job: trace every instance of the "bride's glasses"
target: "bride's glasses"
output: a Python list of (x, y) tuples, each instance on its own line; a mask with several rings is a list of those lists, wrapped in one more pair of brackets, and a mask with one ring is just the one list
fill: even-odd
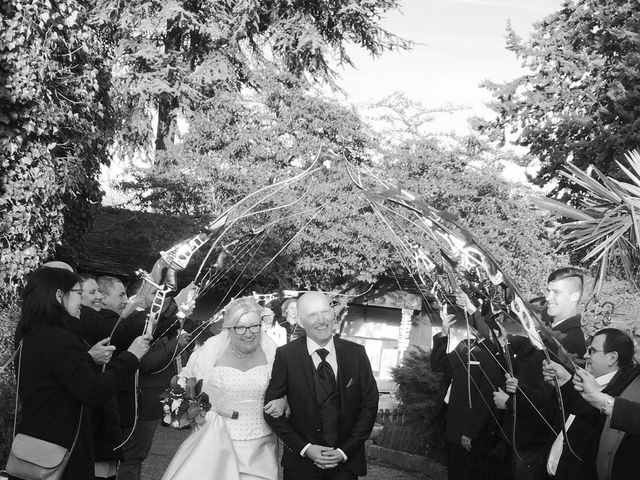
[(253, 324), (255, 325), (245, 326), (241, 326), (231, 327), (235, 332), (235, 333), (239, 335), (244, 335), (248, 329), (251, 333), (256, 334), (261, 331), (261, 324)]

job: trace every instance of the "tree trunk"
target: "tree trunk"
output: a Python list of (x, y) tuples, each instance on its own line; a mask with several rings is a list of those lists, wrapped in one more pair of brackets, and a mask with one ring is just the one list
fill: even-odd
[[(171, 145), (173, 145), (177, 126), (177, 121), (175, 111), (179, 105), (178, 98), (172, 93), (165, 92), (160, 95), (158, 101), (158, 119), (156, 139), (156, 150), (165, 150)], [(182, 31), (181, 27), (173, 26), (169, 23), (167, 30), (167, 34), (164, 41), (165, 54), (170, 52), (175, 51), (179, 51), (181, 46)]]

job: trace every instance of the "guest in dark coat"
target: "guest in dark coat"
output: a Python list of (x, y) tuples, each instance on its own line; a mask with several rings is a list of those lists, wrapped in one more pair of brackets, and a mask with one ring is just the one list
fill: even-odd
[(490, 478), (490, 465), (488, 461), (488, 455), (493, 442), (494, 432), (497, 428), (495, 409), (492, 396), (495, 386), (501, 383), (503, 376), (498, 360), (498, 350), (491, 340), (486, 339), (491, 337), (489, 328), (483, 320), (480, 310), (468, 304), (467, 296), (463, 294), (458, 300), (460, 306), (469, 305), (468, 310), (473, 309), (469, 318), (470, 325), (482, 332), (477, 338), (462, 341), (447, 355), (448, 336), (450, 327), (454, 320), (453, 315), (442, 314), (443, 330), (433, 338), (433, 347), (430, 357), (431, 366), (434, 371), (443, 372), (445, 382), (451, 382), (448, 398), (445, 435), (447, 444), (447, 456), (448, 476), (450, 480), (480, 479)]
[(87, 355), (87, 346), (69, 328), (69, 324), (80, 315), (81, 290), (78, 277), (72, 272), (56, 268), (43, 268), (33, 273), (25, 289), (21, 319), (16, 330), (16, 342), (22, 342), (19, 358), (19, 396), (22, 406), (22, 417), (18, 432), (51, 442), (71, 449), (79, 425), (79, 436), (62, 478), (70, 480), (94, 478), (94, 452), (93, 427), (88, 410), (102, 404), (114, 395), (124, 379), (138, 367), (139, 359), (148, 351), (149, 337), (136, 338), (127, 351), (112, 360), (104, 373), (96, 374), (91, 356)]
[[(79, 329), (78, 334), (88, 345), (93, 345), (89, 352), (96, 364), (97, 373), (101, 372), (103, 365), (109, 362), (115, 348), (110, 342), (110, 336), (113, 325), (103, 319), (99, 312), (102, 308), (102, 296), (96, 278), (89, 274), (80, 274), (82, 281), (81, 313), (78, 325)], [(115, 479), (118, 463), (122, 458), (122, 450), (118, 447), (123, 441), (118, 408), (116, 397), (110, 399), (103, 405), (93, 410), (92, 417), (94, 428), (96, 471), (96, 478)]]
[[(541, 365), (545, 357), (544, 352), (534, 347), (529, 338), (511, 336), (510, 340), (515, 357), (514, 366), (516, 378), (508, 380), (505, 386), (507, 393), (501, 390), (493, 394), (497, 406), (507, 410), (504, 430), (510, 434), (512, 447), (514, 451), (513, 459), (514, 477), (518, 480), (542, 480), (547, 478), (546, 465), (547, 455), (552, 442), (566, 419), (561, 417), (554, 387), (544, 382)], [(581, 328), (581, 317), (578, 310), (583, 288), (583, 278), (580, 271), (572, 268), (561, 268), (551, 273), (548, 278), (546, 301), (546, 315), (550, 320), (554, 336), (569, 354), (573, 354), (580, 358), (586, 353), (586, 344)], [(558, 344), (549, 338), (544, 344), (552, 358), (557, 358)]]

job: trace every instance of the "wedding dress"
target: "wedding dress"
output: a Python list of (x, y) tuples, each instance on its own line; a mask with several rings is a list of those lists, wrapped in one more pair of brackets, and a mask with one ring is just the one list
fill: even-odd
[[(187, 365), (179, 374), (184, 379), (193, 377), (203, 380), (203, 389), (209, 396), (213, 408), (207, 413), (205, 423), (194, 431), (179, 448), (161, 480), (278, 480), (277, 441), (263, 417), (263, 405), (264, 393), (269, 381), (275, 348), (272, 341), (264, 335), (262, 344), (268, 363), (245, 371), (226, 366), (214, 365), (221, 354), (220, 350), (226, 348), (223, 338), (213, 337), (192, 354)], [(238, 411), (238, 419), (224, 417), (215, 412), (216, 408)]]

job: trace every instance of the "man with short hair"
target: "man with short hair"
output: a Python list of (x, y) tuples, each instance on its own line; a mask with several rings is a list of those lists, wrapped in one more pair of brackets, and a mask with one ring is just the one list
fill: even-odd
[(103, 307), (112, 311), (120, 315), (124, 310), (127, 304), (128, 299), (125, 286), (121, 280), (112, 276), (100, 276), (97, 281), (102, 298)]
[[(545, 357), (544, 352), (534, 347), (529, 339), (524, 337), (512, 336), (510, 342), (515, 358), (513, 364), (516, 377), (508, 379), (505, 386), (506, 394), (502, 389), (494, 393), (494, 400), (498, 408), (507, 410), (504, 429), (512, 435), (511, 442), (514, 451), (513, 460), (514, 476), (516, 480), (542, 480), (547, 478), (546, 461), (550, 444), (554, 436), (552, 428), (559, 428), (565, 419), (561, 419), (554, 389), (551, 385), (544, 382), (540, 366)], [(572, 268), (560, 268), (551, 273), (548, 278), (545, 311), (558, 340), (567, 352), (582, 357), (586, 351), (586, 344), (582, 331), (579, 307), (583, 286), (583, 276), (579, 269)], [(545, 341), (545, 346), (553, 356), (557, 353), (558, 347), (555, 342)], [(518, 428), (513, 428), (514, 421)], [(515, 419), (513, 413), (515, 409), (516, 415)]]
[[(554, 479), (568, 480), (595, 479), (608, 479), (623, 480), (637, 478), (637, 465), (635, 457), (640, 449), (640, 436), (625, 434), (611, 428), (604, 412), (598, 410), (611, 399), (625, 394), (636, 395), (640, 400), (640, 370), (633, 367), (634, 343), (627, 334), (615, 328), (604, 328), (596, 333), (585, 355), (586, 363), (586, 371), (579, 369), (573, 383), (571, 382), (572, 376), (564, 367), (554, 362), (544, 362), (543, 374), (546, 381), (552, 383), (557, 379), (568, 411), (572, 413), (565, 424), (571, 447), (569, 450), (560, 435), (553, 444), (548, 461), (548, 470)], [(603, 402), (596, 408), (583, 399), (573, 386), (582, 383), (582, 376), (596, 379)]]
[(366, 457), (364, 445), (373, 427), (377, 415), (378, 391), (364, 346), (335, 337), (333, 331), (335, 316), (328, 299), (322, 292), (307, 292), (298, 300), (298, 320), (306, 335), (277, 348), (270, 382), (265, 394), (265, 402), (287, 396), (291, 416), (274, 418), (265, 413), (265, 418), (285, 444), (282, 462), (284, 469), (284, 480), (331, 479), (350, 480), (366, 475)]
[(568, 267), (555, 270), (549, 275), (548, 279), (546, 301), (546, 312), (551, 321), (551, 328), (561, 334), (560, 343), (570, 353), (583, 356), (586, 350), (586, 345), (581, 326), (581, 316), (579, 312), (579, 303), (582, 296), (584, 279), (582, 272), (577, 269)]

